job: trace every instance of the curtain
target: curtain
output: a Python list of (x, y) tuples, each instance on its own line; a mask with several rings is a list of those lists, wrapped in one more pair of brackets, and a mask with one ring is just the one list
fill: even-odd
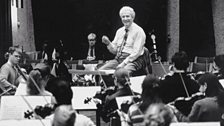
[(9, 49), (7, 48), (12, 45), (12, 36), (11, 19), (11, 0), (0, 0), (0, 65), (1, 65), (6, 62), (5, 58), (4, 57), (5, 52)]
[(213, 22), (212, 11), (211, 0), (180, 0), (180, 50), (182, 50), (186, 51), (191, 60), (193, 60), (195, 56), (207, 57), (211, 57), (215, 56), (215, 44), (214, 31)]

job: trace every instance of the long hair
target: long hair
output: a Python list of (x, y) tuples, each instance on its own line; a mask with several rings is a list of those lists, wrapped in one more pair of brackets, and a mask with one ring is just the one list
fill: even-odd
[(205, 83), (207, 84), (207, 88), (205, 92), (206, 96), (209, 97), (215, 97), (213, 96), (217, 97), (218, 101), (218, 103), (221, 107), (224, 106), (224, 100), (223, 102), (224, 94), (224, 90), (216, 75), (215, 75), (211, 73), (206, 73), (203, 75), (200, 76), (202, 77), (199, 77), (198, 81), (200, 85), (204, 85)]
[(143, 81), (142, 86), (142, 92), (141, 97), (143, 101), (144, 102), (140, 105), (140, 109), (143, 111), (145, 111), (149, 105), (153, 103), (157, 103), (161, 102), (161, 99), (159, 97), (159, 93), (158, 95), (159, 89), (159, 80), (158, 78), (154, 76), (149, 74), (150, 75), (147, 75)]
[[(34, 68), (34, 69), (30, 71), (28, 80), (27, 81), (28, 93), (32, 95), (36, 95), (40, 93), (39, 90), (39, 89), (44, 88), (45, 84), (44, 86), (41, 82), (42, 78), (43, 80), (46, 76), (50, 75), (50, 67), (47, 65), (43, 63), (38, 63)], [(35, 85), (36, 84), (38, 85)], [(36, 87), (37, 86), (39, 87)]]
[(68, 82), (70, 81), (68, 81), (63, 78), (57, 77), (58, 78), (54, 78), (48, 81), (50, 82), (47, 82), (51, 85), (55, 85), (53, 86), (48, 90), (53, 94), (53, 95), (55, 98), (57, 102), (58, 107), (60, 105), (71, 105), (72, 102), (71, 102), (73, 95), (73, 94), (70, 83)]

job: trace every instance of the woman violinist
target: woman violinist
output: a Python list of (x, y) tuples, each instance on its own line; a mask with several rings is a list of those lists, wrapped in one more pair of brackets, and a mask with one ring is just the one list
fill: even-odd
[(126, 120), (128, 124), (126, 125), (130, 126), (129, 125), (131, 126), (138, 123), (142, 123), (144, 119), (144, 116), (145, 112), (150, 104), (155, 103), (160, 103), (162, 102), (160, 98), (158, 93), (159, 87), (159, 80), (158, 78), (150, 74), (145, 77), (143, 82), (141, 86), (142, 86), (141, 100), (143, 101), (134, 104), (129, 107), (127, 119)]
[(221, 116), (224, 111), (224, 100), (223, 102), (224, 96), (224, 90), (220, 83), (219, 83), (218, 79), (215, 75), (210, 73), (206, 73), (206, 74), (200, 76), (200, 77), (198, 80), (198, 81), (200, 85), (200, 91), (205, 93), (206, 97), (206, 98), (199, 100), (195, 102), (189, 115), (187, 116), (185, 116), (176, 109), (174, 107), (174, 113), (178, 119), (178, 121), (186, 122), (184, 121), (191, 122), (202, 122), (215, 121), (219, 121), (221, 120)]

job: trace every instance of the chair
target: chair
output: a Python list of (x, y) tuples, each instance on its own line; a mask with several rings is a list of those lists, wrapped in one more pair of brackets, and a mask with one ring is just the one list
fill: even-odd
[(199, 63), (191, 62), (190, 65), (189, 72), (195, 73), (202, 72), (211, 72), (212, 70), (212, 68), (213, 64), (211, 63), (206, 63), (208, 64), (203, 63)]
[(214, 57), (203, 57), (197, 56), (194, 58), (194, 62), (197, 63), (213, 63), (214, 61)]
[(134, 72), (132, 76), (138, 76), (150, 74), (152, 73), (151, 59), (149, 50), (145, 47), (144, 48), (144, 54), (135, 61), (134, 62), (136, 66), (137, 67), (141, 66), (141, 69), (138, 70)]
[(171, 66), (167, 63), (152, 63), (152, 74), (153, 74), (159, 77), (163, 77), (165, 74), (169, 73), (169, 66)]
[(37, 60), (38, 58), (38, 54), (41, 52), (37, 51), (34, 51), (30, 52), (25, 52), (25, 53), (27, 57), (24, 58), (28, 58), (30, 60)]

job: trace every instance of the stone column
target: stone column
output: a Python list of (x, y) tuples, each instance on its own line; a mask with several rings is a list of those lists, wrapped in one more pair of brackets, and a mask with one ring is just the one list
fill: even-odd
[(19, 45), (24, 47), (22, 48), (26, 51), (34, 51), (37, 49), (35, 48), (34, 33), (33, 20), (32, 9), (31, 0), (23, 0), (23, 8), (17, 8), (14, 3), (14, 5), (12, 5), (12, 35), (13, 45)]
[(168, 49), (167, 56), (167, 60), (170, 61), (172, 56), (173, 56), (175, 52), (179, 51), (179, 31), (180, 19), (179, 12), (180, 14), (179, 9), (180, 11), (179, 6), (179, 1), (181, 0), (168, 0), (167, 22), (167, 33), (169, 37), (168, 40), (169, 38)]
[(213, 14), (214, 30), (215, 41), (216, 49), (216, 55), (223, 54), (224, 54), (224, 1), (222, 0), (212, 0), (212, 8)]

